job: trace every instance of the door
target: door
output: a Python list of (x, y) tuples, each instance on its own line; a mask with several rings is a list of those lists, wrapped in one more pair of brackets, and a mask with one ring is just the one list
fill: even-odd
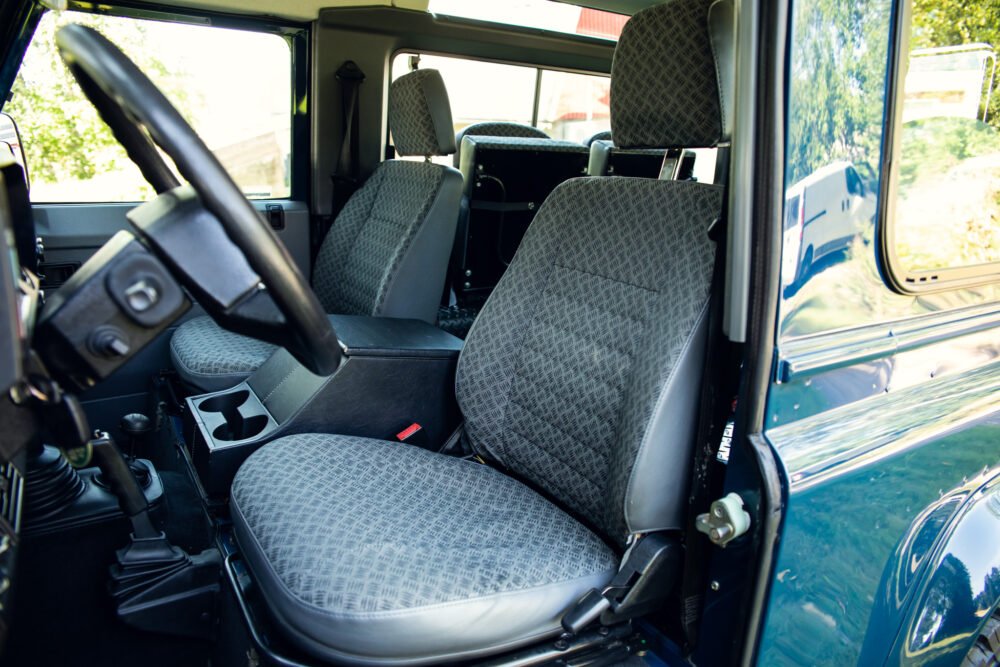
[[(836, 174), (860, 233), (846, 241), (844, 252), (814, 267), (798, 290), (784, 293), (778, 311), (775, 363), (769, 391), (764, 436), (780, 460), (787, 498), (758, 657), (759, 665), (960, 664), (1000, 602), (1000, 235), (1000, 120), (995, 116), (997, 91), (982, 46), (999, 38), (995, 20), (997, 1), (909, 3), (885, 0), (851, 5), (815, 0), (797, 0), (792, 8), (785, 178), (789, 185), (840, 162), (879, 165), (879, 174), (869, 194), (850, 166)], [(959, 56), (920, 73), (913, 54), (931, 46)]]
[[(181, 111), (282, 240), (304, 274), (308, 275), (310, 215), (307, 201), (308, 121), (296, 99), (304, 100), (306, 80), (304, 69), (308, 30), (301, 26), (228, 19), (123, 10), (99, 15), (76, 11), (46, 12), (39, 18), (3, 109), (18, 122), (31, 180), (31, 196), (37, 232), (44, 250), (40, 271), (46, 291), (57, 290), (81, 264), (116, 232), (127, 228), (126, 213), (154, 194), (63, 66), (55, 48), (55, 34), (61, 25), (79, 23), (95, 28), (126, 52)], [(129, 394), (141, 399), (151, 375), (170, 366), (168, 344), (172, 329), (96, 391), (83, 396), (90, 403)], [(197, 307), (187, 317), (201, 313)]]

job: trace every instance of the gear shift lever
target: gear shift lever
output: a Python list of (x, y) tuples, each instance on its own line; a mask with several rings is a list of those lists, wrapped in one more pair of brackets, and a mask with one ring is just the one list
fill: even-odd
[(96, 431), (89, 444), (92, 450), (93, 459), (100, 469), (102, 478), (118, 499), (120, 507), (132, 523), (133, 532), (136, 538), (150, 538), (159, 536), (160, 532), (154, 528), (149, 516), (147, 500), (129, 466), (110, 435), (102, 431)]
[(110, 571), (111, 580), (110, 591), (119, 617), (128, 624), (141, 629), (198, 637), (211, 637), (212, 629), (203, 619), (210, 618), (220, 589), (219, 582), (221, 555), (218, 550), (208, 549), (193, 557), (171, 543), (164, 534), (155, 528), (150, 518), (148, 503), (126, 460), (110, 436), (98, 430), (89, 444), (93, 458), (101, 470), (101, 474), (132, 524), (132, 533), (126, 546), (116, 552), (116, 561)]
[(132, 413), (124, 415), (120, 422), (119, 427), (121, 431), (128, 439), (128, 454), (129, 458), (136, 458), (136, 453), (137, 445), (141, 444), (143, 439), (152, 429), (152, 423), (149, 417), (140, 413)]

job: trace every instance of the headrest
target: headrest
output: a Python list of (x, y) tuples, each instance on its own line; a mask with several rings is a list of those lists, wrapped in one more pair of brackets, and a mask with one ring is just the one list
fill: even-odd
[(498, 121), (486, 121), (468, 125), (456, 135), (457, 150), (455, 154), (455, 167), (460, 165), (460, 154), (463, 138), (467, 136), (521, 137), (549, 138), (545, 132), (533, 126), (519, 123)]
[(731, 0), (668, 0), (664, 4), (653, 6), (634, 15), (624, 27), (614, 55), (611, 82), (611, 123), (615, 146), (628, 148), (649, 147), (712, 147), (728, 139), (731, 115), (734, 62), (735, 15)]
[(437, 70), (425, 69), (408, 73), (392, 83), (389, 90), (388, 105), (388, 121), (396, 152), (401, 155), (448, 155), (456, 151), (454, 129), (449, 99), (442, 77)]

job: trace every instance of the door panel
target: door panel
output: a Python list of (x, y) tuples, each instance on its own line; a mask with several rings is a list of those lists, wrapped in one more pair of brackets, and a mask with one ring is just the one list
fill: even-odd
[[(128, 227), (126, 215), (136, 204), (40, 204), (33, 207), (36, 224), (36, 232), (42, 239), (45, 249), (44, 263), (40, 272), (46, 275), (46, 284), (51, 290), (66, 279), (70, 270), (82, 264), (115, 233)], [(268, 206), (280, 205), (284, 228), (274, 230), (304, 275), (309, 276), (309, 209), (304, 203), (286, 200), (254, 201), (255, 208), (264, 215)]]

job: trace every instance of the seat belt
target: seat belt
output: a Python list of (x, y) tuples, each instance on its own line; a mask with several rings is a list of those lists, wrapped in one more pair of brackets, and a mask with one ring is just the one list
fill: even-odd
[(342, 116), (344, 120), (343, 134), (337, 166), (332, 177), (333, 189), (330, 221), (334, 221), (359, 184), (359, 131), (360, 107), (359, 90), (366, 77), (364, 73), (354, 61), (348, 60), (342, 64), (336, 73), (336, 78), (340, 85), (342, 104)]
[(736, 347), (722, 335), (722, 322), (725, 297), (726, 253), (728, 230), (729, 185), (728, 181), (729, 147), (719, 147), (717, 155), (716, 182), (723, 181), (723, 209), (707, 231), (715, 245), (715, 256), (711, 281), (706, 344), (700, 391), (700, 408), (690, 496), (688, 502), (689, 524), (685, 532), (685, 552), (681, 591), (681, 617), (684, 634), (689, 647), (693, 645), (697, 637), (697, 620), (701, 614), (705, 584), (704, 572), (710, 543), (695, 527), (694, 517), (708, 509), (709, 503), (721, 494), (728, 455), (728, 446), (723, 457), (720, 445), (733, 411), (739, 373), (733, 366), (738, 362)]

